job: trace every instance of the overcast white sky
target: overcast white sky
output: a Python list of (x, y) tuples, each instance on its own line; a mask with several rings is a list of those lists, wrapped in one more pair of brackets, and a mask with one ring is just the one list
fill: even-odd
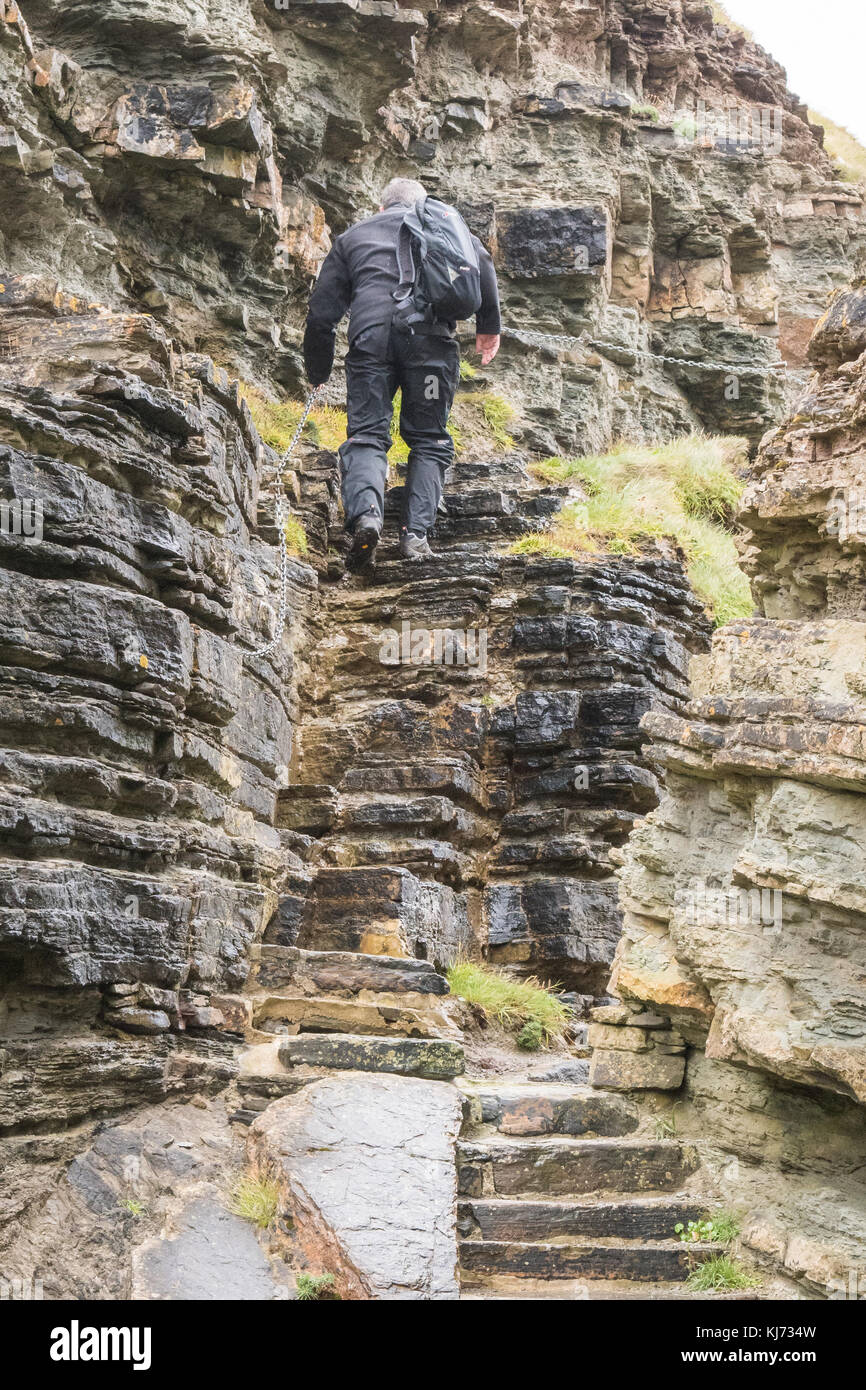
[(866, 0), (721, 0), (728, 13), (754, 34), (755, 39), (787, 69), (789, 87), (813, 108), (840, 124), (846, 126), (866, 144)]

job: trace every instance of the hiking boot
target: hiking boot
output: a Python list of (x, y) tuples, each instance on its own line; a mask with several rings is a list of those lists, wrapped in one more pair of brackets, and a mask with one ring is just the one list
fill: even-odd
[(351, 546), (347, 560), (348, 567), (353, 570), (358, 570), (364, 568), (372, 563), (380, 537), (381, 527), (377, 517), (372, 513), (358, 520), (355, 528)]
[(404, 529), (401, 533), (399, 546), (401, 558), (408, 560), (415, 561), (436, 558), (428, 543), (426, 536), (418, 536)]

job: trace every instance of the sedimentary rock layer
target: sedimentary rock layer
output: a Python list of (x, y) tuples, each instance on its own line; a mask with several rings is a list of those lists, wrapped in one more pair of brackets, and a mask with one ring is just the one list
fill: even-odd
[[(5, 619), (0, 640), (3, 847), (0, 862), (0, 952), (5, 982), (1, 1125), (11, 1132), (71, 1123), (116, 1107), (229, 1076), (234, 997), (246, 978), (248, 948), (271, 913), (285, 862), (274, 821), (277, 793), (287, 776), (294, 717), (291, 655), (245, 660), (273, 629), (274, 552), (256, 541), (261, 444), (235, 386), (205, 358), (179, 355), (152, 317), (111, 313), (70, 299), (43, 278), (22, 276), (3, 284), (5, 356), (0, 361), (0, 470), (5, 498), (0, 540)], [(299, 621), (316, 588), (312, 570), (292, 566), (292, 622)]]
[[(790, 421), (766, 438), (741, 508), (756, 596), (768, 616), (718, 630), (710, 654), (692, 660), (692, 696), (683, 715), (649, 713), (643, 723), (667, 777), (663, 802), (634, 832), (622, 856), (621, 895), (625, 920), (612, 986), (632, 1006), (646, 1006), (672, 1020), (694, 1047), (685, 1080), (706, 1132), (751, 1163), (768, 1115), (785, 1112), (790, 1134), (774, 1161), (813, 1180), (792, 1194), (781, 1177), (768, 1199), (766, 1170), (761, 1200), (770, 1202), (769, 1214), (749, 1213), (754, 1246), (825, 1289), (858, 1260), (855, 1233), (866, 1231), (866, 1201), (856, 1149), (866, 1135), (866, 904), (863, 867), (866, 850), (866, 624), (863, 620), (861, 484), (866, 421), (862, 407), (866, 368), (862, 330), (866, 292), (862, 287), (840, 295), (817, 328), (810, 352), (818, 370)], [(747, 1172), (728, 1186), (735, 1197), (756, 1199), (756, 1174)], [(834, 1182), (845, 1218), (839, 1230), (820, 1190)], [(660, 1058), (635, 1085), (658, 1086)], [(835, 1164), (822, 1150), (830, 1135), (836, 1144)]]

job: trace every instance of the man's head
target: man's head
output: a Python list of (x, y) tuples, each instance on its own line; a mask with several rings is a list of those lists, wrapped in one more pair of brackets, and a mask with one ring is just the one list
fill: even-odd
[(426, 198), (427, 193), (423, 185), (414, 180), (403, 178), (395, 178), (387, 186), (381, 195), (381, 210), (384, 211), (393, 206), (406, 206), (413, 207), (418, 202)]

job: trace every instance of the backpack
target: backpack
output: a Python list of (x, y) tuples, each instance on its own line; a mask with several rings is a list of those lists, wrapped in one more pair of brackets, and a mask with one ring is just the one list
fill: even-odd
[[(399, 233), (397, 252), (400, 283), (393, 297), (401, 305), (397, 318), (407, 324), (432, 320), (442, 322), (470, 319), (478, 312), (482, 302), (480, 261), (474, 240), (465, 222), (456, 209), (429, 196), (407, 212)], [(402, 256), (403, 248), (408, 243), (409, 257)]]

